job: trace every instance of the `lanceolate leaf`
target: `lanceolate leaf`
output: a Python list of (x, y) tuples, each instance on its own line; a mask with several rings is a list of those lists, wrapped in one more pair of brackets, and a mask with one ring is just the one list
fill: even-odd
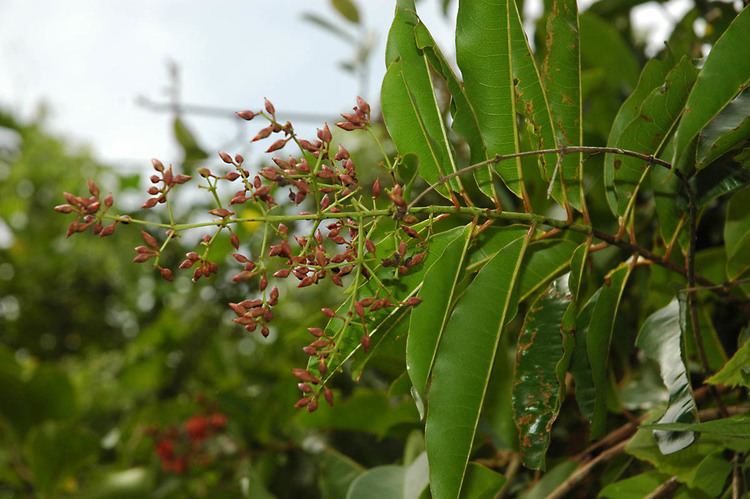
[[(385, 123), (398, 150), (401, 155), (414, 154), (418, 159), (419, 174), (429, 183), (435, 183), (441, 176), (456, 170), (452, 153), (447, 137), (445, 126), (437, 103), (426, 59), (417, 47), (414, 33), (414, 29), (419, 21), (416, 14), (413, 0), (399, 0), (393, 24), (389, 33), (386, 57), (388, 68), (381, 88), (381, 105)], [(460, 183), (458, 179), (452, 179), (449, 183), (454, 190), (460, 190)], [(437, 190), (446, 196), (447, 190), (442, 188)]]
[[(420, 23), (414, 28), (418, 47), (421, 49), (435, 71), (442, 76), (451, 95), (451, 112), (453, 120), (451, 126), (469, 145), (471, 163), (475, 164), (487, 159), (487, 150), (483, 140), (475, 112), (467, 97), (462, 83), (461, 83), (424, 24)], [(473, 171), (478, 186), (483, 193), (494, 200), (495, 196), (491, 170), (492, 166)]]
[(621, 297), (631, 269), (631, 264), (627, 262), (622, 264), (608, 275), (592, 311), (591, 318), (586, 331), (586, 348), (591, 368), (591, 374), (596, 394), (594, 403), (591, 432), (594, 437), (600, 436), (604, 431), (606, 419), (606, 406), (607, 376), (609, 352), (614, 325)]
[[(636, 344), (648, 358), (656, 362), (659, 366), (662, 379), (669, 393), (668, 407), (658, 423), (693, 423), (697, 421), (697, 408), (694, 400), (686, 366), (684, 361), (683, 332), (685, 321), (685, 311), (680, 309), (679, 301), (675, 298), (671, 303), (649, 316), (644, 323), (636, 340)], [(669, 454), (679, 451), (692, 443), (695, 438), (692, 432), (677, 433), (657, 430), (654, 434), (662, 454)]]
[(697, 164), (699, 168), (703, 168), (734, 148), (744, 143), (750, 136), (750, 88), (746, 88), (725, 107), (701, 132), (697, 149)]
[[(480, 2), (471, 0), (460, 0), (456, 28), (456, 43), (457, 61), (463, 77), (466, 94), (476, 113), (481, 132), (489, 157), (499, 154), (510, 154), (518, 151), (518, 136), (513, 75), (511, 36), (511, 19), (513, 11), (508, 0), (492, 0)], [(520, 159), (500, 162), (495, 168), (508, 188), (520, 198), (523, 194), (523, 177)]]
[(498, 344), (510, 311), (516, 307), (515, 290), (528, 240), (528, 235), (513, 241), (503, 248), (485, 265), (460, 298), (445, 330), (433, 369), (426, 425), (426, 443), (430, 467), (430, 482), (433, 496), (446, 499), (459, 497), (462, 488), (475, 434)]
[(567, 289), (566, 279), (562, 278), (550, 286), (531, 306), (528, 312), (518, 340), (513, 390), (514, 419), (519, 432), (519, 445), (525, 466), (532, 469), (545, 469), (545, 455), (549, 445), (552, 425), (556, 419), (563, 399), (564, 377), (567, 369), (562, 327), (563, 317), (571, 301), (571, 296)]
[[(683, 164), (681, 162), (689, 146), (702, 130), (750, 83), (750, 51), (747, 46), (750, 35), (750, 8), (745, 7), (737, 16), (716, 43), (707, 57), (696, 82), (688, 98), (683, 115), (676, 132), (675, 147), (672, 163), (679, 166), (684, 170), (693, 166), (687, 162)], [(698, 164), (699, 169), (707, 164)]]
[[(546, 54), (543, 69), (543, 79), (552, 116), (558, 146), (573, 146), (582, 144), (581, 75), (578, 12), (576, 0), (553, 0), (547, 22)], [(582, 209), (583, 199), (581, 182), (582, 176), (582, 154), (569, 154), (562, 158), (561, 171), (557, 172), (561, 181), (558, 185), (565, 185), (568, 202), (577, 209)]]
[(727, 277), (734, 280), (750, 268), (750, 188), (745, 188), (732, 196), (727, 206), (726, 219), (724, 230), (724, 240), (727, 257)]
[(550, 281), (565, 272), (570, 266), (571, 258), (578, 245), (573, 240), (554, 239), (533, 241), (528, 247), (522, 268), (518, 286), (519, 294), (519, 301), (523, 301), (549, 284)]
[[(668, 73), (663, 83), (651, 91), (639, 108), (638, 113), (625, 127), (613, 145), (626, 149), (659, 156), (668, 137), (680, 114), (697, 72), (689, 58), (683, 57), (679, 63)], [(605, 184), (608, 195), (608, 202), (615, 202), (614, 215), (625, 216), (631, 208), (641, 184), (644, 180), (648, 171), (648, 164), (639, 159), (625, 156), (619, 156), (605, 162)]]
[[(509, 0), (509, 23), (510, 31), (512, 75), (515, 92), (515, 103), (516, 111), (523, 116), (525, 121), (524, 132), (526, 140), (519, 140), (517, 144), (520, 149), (526, 141), (533, 149), (555, 148), (557, 144), (548, 102), (541, 81), (523, 26), (515, 1)], [(553, 170), (557, 159), (556, 155), (548, 154), (535, 158), (544, 179), (551, 179)], [(558, 188), (553, 190), (553, 194), (560, 203), (564, 203), (565, 195), (560, 187), (560, 180), (563, 176), (557, 175), (555, 184)]]
[(443, 331), (447, 323), (472, 232), (474, 226), (472, 224), (451, 231), (457, 235), (446, 247), (444, 251), (426, 271), (419, 295), (422, 299), (422, 303), (412, 311), (407, 340), (406, 353), (407, 369), (413, 385), (420, 396), (424, 399), (428, 379)]
[(593, 379), (591, 367), (587, 351), (587, 334), (593, 312), (602, 291), (601, 287), (595, 292), (581, 309), (575, 322), (575, 338), (570, 368), (575, 384), (575, 395), (577, 404), (582, 415), (589, 421), (593, 420), (595, 403), (597, 394)]

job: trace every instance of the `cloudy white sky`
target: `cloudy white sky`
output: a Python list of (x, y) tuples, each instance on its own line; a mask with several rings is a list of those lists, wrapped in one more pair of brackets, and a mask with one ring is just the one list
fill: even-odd
[[(42, 101), (49, 106), (51, 128), (81, 144), (88, 144), (100, 158), (126, 166), (143, 165), (153, 156), (170, 160), (177, 153), (171, 134), (168, 115), (151, 112), (136, 104), (137, 95), (163, 101), (168, 80), (167, 61), (174, 60), (182, 70), (182, 101), (232, 109), (257, 108), (265, 95), (272, 99), (278, 110), (334, 114), (349, 108), (359, 90), (357, 80), (338, 69), (337, 62), (350, 56), (353, 50), (338, 39), (301, 19), (301, 14), (309, 10), (348, 27), (331, 9), (328, 0), (104, 0), (0, 0), (0, 106), (31, 117)], [(361, 0), (365, 25), (375, 34), (377, 42), (371, 62), (368, 96), (375, 101), (383, 71), (383, 45), (395, 2), (391, 0)], [(636, 22), (647, 30), (656, 47), (667, 35), (669, 17), (678, 18), (690, 4), (690, 0), (672, 0), (666, 8), (649, 3), (635, 11)], [(191, 117), (189, 122), (208, 148), (214, 149), (236, 136), (237, 126), (230, 120)], [(446, 49), (451, 47), (450, 23), (438, 11), (439, 0), (422, 0), (419, 13)], [(540, 2), (527, 0), (527, 9), (533, 13)]]

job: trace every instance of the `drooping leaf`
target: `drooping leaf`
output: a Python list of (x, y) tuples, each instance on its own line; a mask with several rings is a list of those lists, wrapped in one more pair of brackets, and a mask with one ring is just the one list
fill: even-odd
[(721, 437), (736, 438), (747, 438), (750, 433), (750, 416), (743, 414), (710, 421), (691, 423), (653, 423), (641, 426), (642, 428), (684, 432), (696, 432), (708, 435), (713, 435)]
[[(537, 66), (529, 45), (520, 14), (515, 1), (508, 1), (510, 37), (512, 79), (514, 87), (515, 109), (524, 119), (524, 127), (517, 132), (525, 137), (518, 139), (517, 143), (520, 150), (533, 150), (557, 147), (557, 143), (550, 108)], [(542, 179), (550, 181), (557, 161), (557, 155), (547, 154), (528, 159), (531, 164), (536, 163)], [(567, 195), (563, 192), (561, 180), (564, 175), (558, 173), (552, 192), (553, 197), (563, 205)], [(539, 191), (547, 191), (547, 185), (539, 186)]]
[(419, 295), (423, 302), (412, 311), (407, 339), (406, 354), (407, 369), (413, 385), (420, 396), (424, 398), (430, 373), (444, 329), (450, 316), (451, 309), (474, 225), (470, 224), (457, 231), (457, 237), (449, 242), (444, 251), (426, 271)]
[(698, 167), (703, 168), (731, 150), (745, 143), (750, 137), (750, 89), (746, 88), (730, 102), (726, 106), (700, 133), (696, 154)]
[(594, 437), (601, 435), (604, 431), (606, 420), (606, 393), (608, 382), (609, 353), (614, 325), (619, 305), (631, 268), (630, 263), (626, 262), (611, 272), (607, 277), (592, 311), (590, 320), (586, 330), (586, 348), (591, 368), (591, 375), (594, 387), (596, 392), (591, 423), (592, 427), (591, 432)]
[[(463, 77), (465, 92), (476, 113), (481, 132), (489, 157), (517, 152), (519, 147), (514, 86), (511, 35), (511, 26), (513, 15), (512, 2), (505, 0), (493, 0), (482, 2), (460, 0), (456, 28), (456, 49), (457, 61)], [(496, 165), (496, 170), (510, 191), (519, 197), (523, 195), (523, 176), (520, 159), (502, 161)]]
[[(685, 157), (688, 148), (702, 130), (729, 105), (738, 94), (745, 89), (750, 81), (750, 53), (747, 42), (750, 37), (750, 8), (745, 7), (737, 16), (712, 48), (701, 69), (696, 82), (687, 100), (684, 113), (675, 133), (675, 148), (673, 152), (672, 164), (680, 167), (683, 171), (693, 165), (680, 162)], [(695, 165), (699, 168), (706, 167), (704, 163)]]
[[(551, 113), (558, 146), (574, 146), (583, 144), (582, 127), (581, 67), (580, 57), (579, 28), (577, 2), (573, 0), (553, 0), (550, 13), (547, 18), (546, 50), (542, 74)], [(581, 210), (584, 202), (582, 183), (582, 154), (568, 154), (561, 159), (561, 171), (557, 172), (562, 185), (566, 187), (566, 198), (574, 208)]]
[(525, 466), (532, 469), (545, 469), (545, 457), (550, 440), (552, 425), (556, 419), (563, 400), (564, 378), (569, 357), (565, 355), (563, 335), (563, 318), (572, 298), (567, 289), (567, 278), (561, 278), (550, 286), (531, 306), (526, 316), (518, 341), (516, 352), (516, 367), (514, 376), (513, 395), (514, 420), (519, 431), (519, 446)]
[(529, 237), (522, 237), (513, 241), (499, 251), (480, 271), (459, 300), (445, 330), (434, 366), (430, 389), (425, 438), (430, 465), (430, 484), (434, 497), (458, 498), (462, 488), (474, 438), (498, 344), (507, 319), (516, 306), (515, 290)]
[[(463, 86), (424, 24), (420, 23), (414, 28), (418, 46), (423, 52), (435, 72), (442, 76), (451, 95), (451, 101), (452, 129), (466, 141), (469, 146), (471, 163), (475, 164), (488, 159), (487, 150), (482, 137), (476, 113), (468, 99)], [(474, 174), (478, 187), (488, 197), (494, 200), (495, 194), (491, 170), (492, 166), (476, 170)]]
[(750, 268), (750, 187), (737, 191), (728, 202), (726, 213), (726, 219), (724, 227), (724, 240), (727, 258), (727, 277), (734, 280)]
[(349, 21), (356, 24), (360, 23), (360, 17), (359, 10), (356, 4), (351, 0), (331, 0), (331, 4), (336, 11)]
[[(625, 126), (619, 136), (612, 144), (613, 146), (646, 154), (660, 156), (672, 128), (676, 124), (697, 72), (689, 58), (683, 57), (675, 67), (669, 71), (663, 83), (654, 89), (647, 95), (638, 109), (637, 115)], [(605, 159), (605, 185), (607, 192), (607, 199), (616, 216), (625, 216), (634, 202), (641, 184), (645, 179), (648, 172), (648, 164), (636, 158), (625, 156)]]
[(493, 499), (506, 482), (506, 478), (502, 475), (480, 464), (474, 462), (470, 462), (467, 469), (467, 473), (466, 482), (461, 497), (467, 499)]
[(575, 321), (575, 327), (574, 346), (571, 359), (570, 370), (575, 383), (575, 397), (580, 412), (588, 421), (592, 421), (594, 413), (594, 407), (597, 393), (593, 380), (592, 371), (587, 350), (587, 333), (593, 312), (602, 290), (601, 288), (596, 291), (582, 307)]
[[(662, 379), (669, 393), (668, 407), (658, 423), (697, 423), (697, 409), (693, 396), (688, 373), (684, 358), (683, 335), (686, 318), (678, 300), (674, 299), (668, 305), (649, 316), (644, 323), (636, 340), (636, 344), (648, 358), (658, 363)], [(695, 438), (692, 432), (677, 433), (665, 431), (656, 431), (655, 436), (662, 454), (672, 454), (692, 444)]]
[(742, 386), (746, 387), (750, 387), (750, 341), (746, 341), (735, 353), (718, 372), (706, 380), (707, 384), (722, 385), (732, 387)]
[[(450, 145), (429, 72), (428, 62), (417, 46), (414, 30), (419, 22), (413, 0), (398, 0), (395, 17), (389, 32), (386, 55), (387, 71), (383, 81), (381, 92), (381, 103), (384, 121), (398, 151), (402, 156), (413, 154), (418, 158), (420, 175), (429, 183), (436, 183), (440, 177), (456, 170)], [(460, 181), (455, 178), (448, 183), (455, 190), (460, 190)], [(447, 191), (442, 185), (437, 191), (447, 196)]]

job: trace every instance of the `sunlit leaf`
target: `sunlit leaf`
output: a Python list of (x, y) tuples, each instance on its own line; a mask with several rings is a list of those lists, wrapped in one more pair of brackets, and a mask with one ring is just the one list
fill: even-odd
[(750, 387), (750, 341), (746, 341), (735, 353), (718, 372), (709, 378), (706, 382), (710, 384), (734, 387), (741, 386)]
[(443, 332), (448, 320), (471, 236), (473, 224), (452, 231), (457, 237), (448, 243), (444, 251), (425, 272), (424, 279), (419, 295), (423, 301), (411, 314), (406, 350), (407, 369), (413, 385), (419, 394), (424, 398), (428, 380)]
[(525, 250), (528, 242), (526, 236), (515, 240), (503, 248), (485, 265), (460, 298), (445, 330), (434, 366), (430, 390), (425, 436), (430, 465), (430, 484), (434, 496), (444, 498), (458, 498), (462, 488), (474, 438), (499, 340), (508, 317), (516, 307), (515, 291)]

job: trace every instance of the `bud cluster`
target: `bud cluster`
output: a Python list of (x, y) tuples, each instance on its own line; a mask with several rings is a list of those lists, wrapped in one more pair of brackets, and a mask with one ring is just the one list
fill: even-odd
[(59, 213), (66, 214), (75, 213), (76, 217), (74, 221), (69, 224), (66, 236), (69, 237), (74, 234), (84, 232), (91, 227), (94, 234), (103, 237), (109, 236), (113, 234), (115, 230), (117, 221), (105, 226), (102, 222), (102, 218), (113, 205), (113, 198), (111, 194), (107, 195), (102, 202), (100, 199), (101, 192), (95, 181), (88, 179), (88, 189), (90, 196), (86, 197), (76, 196), (68, 192), (62, 193), (67, 203), (55, 206), (54, 210)]
[[(188, 182), (192, 177), (179, 174), (156, 159), (152, 160), (153, 173), (144, 210), (165, 203), (169, 209), (169, 225), (164, 224), (166, 237), (161, 244), (151, 232), (142, 231), (143, 245), (136, 247), (135, 263), (151, 261), (163, 278), (172, 281), (173, 270), (160, 265), (160, 258), (166, 247), (184, 231), (197, 227), (215, 228), (215, 233), (201, 238), (202, 251), (188, 251), (179, 265), (180, 270), (192, 270), (192, 281), (212, 276), (220, 270), (218, 264), (208, 258), (210, 249), (219, 235), (226, 230), (235, 252), (231, 256), (242, 269), (231, 278), (235, 283), (252, 282), (257, 284), (258, 295), (228, 304), (235, 315), (234, 321), (250, 332), (258, 331), (264, 337), (269, 335), (275, 307), (279, 300), (279, 287), (269, 285), (269, 279), (296, 279), (296, 288), (307, 288), (328, 279), (336, 286), (350, 286), (351, 299), (336, 312), (324, 307), (323, 315), (344, 325), (341, 329), (309, 328), (313, 340), (302, 349), (310, 360), (308, 368), (293, 370), (303, 396), (296, 405), (314, 411), (321, 396), (332, 405), (333, 394), (324, 382), (343, 336), (358, 328), (363, 350), (370, 349), (370, 324), (375, 322), (375, 315), (400, 307), (410, 307), (419, 304), (419, 298), (395, 299), (378, 277), (364, 294), (364, 286), (378, 269), (394, 269), (389, 279), (397, 279), (424, 262), (426, 242), (413, 226), (418, 219), (408, 213), (403, 187), (396, 183), (390, 188), (383, 188), (379, 178), (372, 184), (367, 201), (374, 209), (366, 209), (356, 164), (345, 146), (333, 144), (333, 134), (326, 123), (321, 127), (313, 140), (299, 138), (290, 122), (282, 123), (277, 120), (275, 107), (266, 98), (262, 111), (239, 111), (236, 116), (247, 121), (261, 117), (269, 122), (251, 140), (255, 142), (270, 138), (272, 142), (265, 151), (275, 153), (291, 142), (300, 152), (285, 157), (273, 156), (270, 164), (262, 165), (254, 173), (241, 154), (219, 153), (220, 161), (230, 169), (217, 174), (206, 166), (197, 170), (204, 182), (200, 187), (212, 193), (216, 205), (207, 211), (211, 221), (189, 224), (174, 223), (168, 195), (175, 186)], [(112, 204), (111, 196), (99, 203), (99, 189), (90, 181), (91, 197), (83, 198), (65, 193), (68, 204), (55, 207), (57, 212), (78, 214), (68, 233), (81, 232), (93, 224), (100, 235), (110, 235), (116, 223), (132, 221), (147, 225), (148, 221), (107, 214)], [(245, 254), (233, 225), (249, 221), (264, 223), (263, 242), (254, 259)], [(370, 127), (370, 105), (358, 97), (357, 105), (336, 125), (345, 131)], [(389, 220), (393, 227), (382, 239), (394, 248), (389, 256), (379, 255), (373, 234), (383, 234), (382, 220)], [(234, 206), (250, 204), (256, 216), (248, 218), (237, 217)], [(235, 187), (230, 199), (222, 203), (219, 184)], [(296, 223), (307, 219), (314, 225), (309, 232), (302, 232)], [(287, 191), (289, 202), (278, 206), (278, 191)], [(288, 215), (283, 213), (296, 206), (306, 211)], [(101, 227), (101, 219), (114, 219), (111, 226)], [(378, 202), (389, 205), (386, 209), (377, 209)], [(168, 456), (169, 443), (164, 443), (164, 455)], [(378, 201), (384, 191), (388, 199)]]

